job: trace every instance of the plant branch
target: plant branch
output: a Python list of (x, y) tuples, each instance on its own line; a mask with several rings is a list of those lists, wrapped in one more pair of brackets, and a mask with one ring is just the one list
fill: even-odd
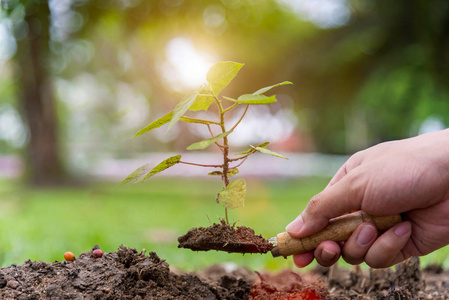
[(188, 162), (183, 161), (179, 161), (179, 163), (190, 165), (198, 166), (203, 167), (218, 168), (222, 168), (222, 165), (212, 165), (200, 164)]
[(223, 110), (223, 113), (225, 113), (231, 110), (238, 105), (238, 103), (234, 103), (234, 104), (227, 108)]
[[(218, 142), (215, 142), (215, 145), (219, 148), (221, 152), (223, 152), (223, 148), (224, 146), (219, 144)], [(212, 138), (216, 137), (215, 136), (213, 133), (209, 124), (207, 124), (207, 126)], [(219, 125), (222, 125), (218, 123), (216, 123)]]
[(250, 155), (255, 153), (256, 151), (254, 150), (252, 151), (247, 154), (243, 156), (238, 157), (230, 159), (229, 158), (229, 162), (232, 162), (240, 160), (245, 159)]
[(242, 120), (246, 113), (249, 107), (249, 104), (248, 104), (245, 109), (245, 110), (240, 118), (237, 122), (231, 129), (230, 131), (233, 131)]
[(239, 167), (245, 162), (248, 157), (248, 155), (242, 158), (243, 159), (240, 163), (235, 166), (229, 168), (229, 170), (234, 169)]

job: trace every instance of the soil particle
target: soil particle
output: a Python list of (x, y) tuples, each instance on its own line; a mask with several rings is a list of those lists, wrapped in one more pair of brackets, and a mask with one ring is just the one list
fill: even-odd
[(179, 243), (178, 248), (187, 248), (196, 251), (205, 251), (212, 250), (223, 251), (231, 253), (266, 253), (272, 249), (274, 246), (260, 235), (256, 235), (253, 229), (243, 226), (228, 225), (224, 220), (221, 220), (219, 224), (214, 223), (214, 224), (208, 227), (204, 227), (192, 228), (184, 235), (178, 238)]

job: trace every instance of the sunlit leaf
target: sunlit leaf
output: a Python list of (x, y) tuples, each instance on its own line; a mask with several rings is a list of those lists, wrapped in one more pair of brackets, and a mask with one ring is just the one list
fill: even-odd
[(121, 185), (133, 182), (137, 182), (138, 181), (150, 170), (151, 166), (151, 164), (149, 163), (140, 167), (133, 172), (124, 179), (120, 184)]
[(169, 130), (185, 113), (192, 105), (198, 95), (198, 91), (196, 91), (185, 95), (181, 100), (176, 106), (173, 111), (173, 115), (170, 121), (170, 123), (167, 130)]
[(171, 112), (154, 121), (147, 126), (143, 128), (134, 135), (134, 137), (138, 136), (149, 131), (162, 126), (163, 125), (171, 121), (173, 115), (173, 111), (171, 111)]
[(267, 154), (281, 158), (285, 159), (289, 159), (288, 158), (277, 153), (262, 147), (253, 147), (256, 151)]
[(213, 96), (211, 95), (198, 95), (193, 103), (190, 107), (189, 110), (194, 111), (204, 110), (207, 111), (210, 105), (215, 101)]
[(172, 157), (171, 157), (163, 161), (153, 168), (142, 180), (142, 181), (158, 173), (167, 169), (180, 162), (181, 156), (182, 155), (177, 155)]
[(271, 96), (259, 95), (249, 94), (245, 94), (240, 96), (237, 100), (232, 98), (226, 97), (222, 97), (230, 101), (241, 104), (249, 104), (254, 105), (267, 104), (276, 102), (276, 98), (275, 95)]
[(187, 117), (184, 116), (180, 118), (180, 122), (181, 121), (188, 123), (192, 123), (205, 124), (214, 124), (214, 122), (208, 120), (198, 119)]
[(244, 202), (246, 197), (246, 183), (245, 179), (238, 179), (229, 183), (227, 187), (219, 193), (217, 198), (217, 202), (227, 208), (231, 209), (240, 207), (244, 206)]
[(192, 144), (185, 149), (189, 150), (202, 150), (208, 147), (214, 143), (230, 134), (233, 131), (229, 131), (222, 133), (212, 138), (197, 142)]
[(127, 106), (114, 113), (111, 117), (113, 119), (119, 119), (127, 115), (132, 111), (132, 107), (131, 106)]
[(272, 89), (273, 88), (280, 86), (289, 84), (293, 84), (293, 83), (289, 81), (285, 81), (274, 85), (262, 88), (252, 94), (255, 95), (260, 95)]
[(251, 148), (246, 151), (243, 152), (236, 155), (245, 155), (253, 151), (255, 151), (254, 147), (255, 148), (259, 147), (264, 148), (269, 144), (269, 143), (270, 142), (266, 142), (262, 143), (256, 146), (257, 147), (250, 146)]
[(247, 94), (243, 94), (245, 95), (241, 95), (237, 100), (237, 103), (248, 104), (267, 104), (276, 102), (276, 98), (275, 95), (271, 96), (259, 95)]
[(214, 94), (217, 95), (221, 92), (221, 90), (227, 86), (237, 74), (238, 72), (244, 64), (229, 61), (225, 62), (218, 62), (210, 68), (206, 76), (206, 78), (210, 85)]

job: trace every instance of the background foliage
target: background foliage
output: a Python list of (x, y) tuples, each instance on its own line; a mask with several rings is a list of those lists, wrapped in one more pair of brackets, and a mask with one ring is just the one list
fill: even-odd
[[(32, 65), (40, 65), (38, 89), (45, 92), (43, 103), (47, 106), (55, 98), (56, 149), (70, 170), (89, 166), (92, 161), (106, 155), (121, 157), (144, 151), (162, 151), (184, 147), (189, 142), (185, 136), (167, 136), (164, 144), (154, 136), (144, 141), (127, 140), (132, 132), (165, 111), (196, 83), (192, 81), (200, 69), (206, 69), (217, 60), (243, 61), (246, 65), (238, 81), (229, 88), (228, 94), (237, 95), (254, 91), (258, 87), (285, 80), (294, 82), (294, 87), (284, 90), (283, 106), (293, 109), (298, 119), (297, 133), (314, 141), (311, 145), (298, 145), (295, 150), (348, 154), (382, 141), (415, 135), (429, 124), (436, 128), (444, 127), (448, 124), (449, 3), (443, 0), (427, 1), (361, 1), (327, 0), (317, 4), (312, 1), (192, 0), (76, 0), (55, 1), (27, 0), (2, 0), (0, 13), (2, 33), (0, 91), (1, 102), (0, 121), (2, 130), (0, 148), (3, 153), (11, 153), (32, 143), (32, 129), (27, 129), (31, 116), (26, 115), (24, 89), (29, 89), (21, 74), (30, 74)], [(50, 113), (42, 118), (53, 118)], [(32, 64), (27, 55), (34, 59)]]

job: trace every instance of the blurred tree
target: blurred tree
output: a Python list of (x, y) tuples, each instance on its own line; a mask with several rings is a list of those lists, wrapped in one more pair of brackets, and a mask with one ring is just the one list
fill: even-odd
[(388, 140), (404, 138), (417, 134), (420, 126), (428, 118), (434, 116), (441, 120), (443, 126), (449, 125), (449, 23), (449, 2), (444, 0), (426, 1), (415, 0), (411, 1), (404, 0), (392, 2), (387, 0), (367, 1), (354, 0), (347, 3), (351, 8), (351, 20), (344, 26), (319, 31), (305, 39), (297, 40), (297, 47), (291, 47), (291, 60), (287, 66), (292, 75), (288, 77), (294, 81), (303, 107), (312, 111), (314, 117), (308, 124), (320, 151), (335, 153), (351, 153), (376, 143)]
[(17, 89), (20, 106), (23, 111), (23, 116), (29, 132), (29, 140), (26, 151), (26, 177), (28, 182), (37, 185), (46, 185), (59, 183), (64, 180), (64, 172), (59, 155), (57, 137), (57, 124), (52, 86), (48, 69), (48, 62), (51, 58), (49, 46), (50, 42), (50, 9), (47, 1), (20, 0), (22, 1), (7, 1), (3, 3), (4, 7), (14, 21), (14, 28), (17, 44), (17, 52), (14, 58), (16, 66), (18, 85)]

